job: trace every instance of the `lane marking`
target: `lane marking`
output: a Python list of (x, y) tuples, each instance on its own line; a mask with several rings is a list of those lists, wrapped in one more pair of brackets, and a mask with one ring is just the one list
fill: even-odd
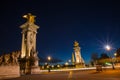
[(68, 79), (72, 79), (72, 75), (73, 73), (74, 72), (70, 71), (68, 77)]

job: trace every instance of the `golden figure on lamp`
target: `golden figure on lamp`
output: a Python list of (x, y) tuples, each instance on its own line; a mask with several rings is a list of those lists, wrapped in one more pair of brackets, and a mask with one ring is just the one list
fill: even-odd
[(74, 47), (78, 47), (79, 45), (79, 44), (76, 40), (74, 43)]
[(23, 16), (23, 18), (25, 18), (29, 21), (27, 22), (34, 23), (35, 21), (35, 17), (37, 16), (30, 14), (32, 13), (28, 13), (28, 14)]

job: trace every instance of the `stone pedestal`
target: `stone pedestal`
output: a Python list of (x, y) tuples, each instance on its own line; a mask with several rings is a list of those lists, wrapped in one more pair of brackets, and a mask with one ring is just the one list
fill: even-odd
[(31, 55), (31, 57), (28, 57), (27, 59), (27, 57), (20, 59), (20, 69), (21, 75), (30, 74), (39, 74), (40, 73), (39, 62), (39, 58), (37, 57), (37, 53), (35, 52), (36, 53), (32, 53), (36, 55)]
[(31, 69), (31, 74), (39, 74), (40, 72), (40, 67), (32, 66)]
[(35, 53), (36, 55), (32, 58), (33, 60), (33, 65), (31, 67), (31, 74), (39, 74), (40, 72), (39, 62), (39, 58), (37, 57), (37, 53)]
[(75, 67), (78, 68), (84, 68), (85, 67), (84, 63), (78, 63), (80, 64), (76, 64)]
[(18, 65), (12, 66), (13, 65), (9, 66), (0, 66), (0, 79), (6, 78), (10, 78), (19, 77), (20, 75), (20, 69)]

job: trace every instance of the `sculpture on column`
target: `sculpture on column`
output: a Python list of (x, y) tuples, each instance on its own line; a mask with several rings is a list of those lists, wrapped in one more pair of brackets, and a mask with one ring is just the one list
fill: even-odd
[(20, 56), (20, 51), (18, 52), (12, 52), (12, 56), (11, 54), (12, 59), (12, 63), (18, 65), (18, 59)]
[(15, 65), (19, 65), (18, 59), (20, 56), (20, 51), (14, 51), (14, 52), (1, 55), (0, 58), (0, 65), (4, 65), (3, 66), (7, 65), (11, 65), (11, 66)]
[(0, 56), (0, 66), (2, 64), (3, 60), (3, 56)]
[(34, 23), (35, 21), (35, 17), (37, 16), (35, 16), (30, 13), (28, 13), (28, 14), (23, 16), (23, 18), (26, 18), (29, 23)]

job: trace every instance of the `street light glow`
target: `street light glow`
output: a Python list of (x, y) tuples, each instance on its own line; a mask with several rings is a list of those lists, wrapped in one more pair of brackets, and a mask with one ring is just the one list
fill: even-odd
[(114, 53), (115, 58), (117, 55), (117, 53)]
[(71, 60), (68, 60), (68, 62), (71, 62)]
[(70, 63), (66, 62), (65, 65), (68, 65)]
[(48, 58), (49, 62), (51, 59), (51, 57), (49, 55)]
[(106, 50), (109, 50), (107, 51), (111, 50), (111, 47), (109, 45), (107, 45), (105, 46)]
[(52, 68), (54, 68), (54, 65), (52, 65)]
[[(115, 69), (113, 60), (111, 56), (110, 57), (110, 58), (112, 62), (111, 61), (112, 67), (113, 71)], [(111, 49), (112, 48), (108, 45), (105, 46), (105, 47), (107, 51), (110, 51)]]

